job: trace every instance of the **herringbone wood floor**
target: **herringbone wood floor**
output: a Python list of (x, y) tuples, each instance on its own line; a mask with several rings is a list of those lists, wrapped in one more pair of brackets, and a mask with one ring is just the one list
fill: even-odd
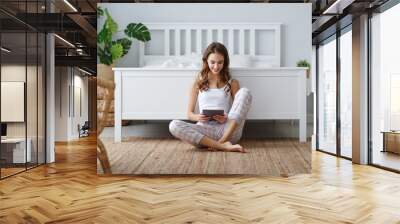
[(273, 139), (243, 140), (239, 143), (249, 151), (247, 153), (215, 152), (197, 148), (180, 140), (168, 138), (145, 138), (132, 137), (124, 139), (121, 143), (114, 143), (113, 138), (101, 138), (104, 144), (110, 161), (111, 170), (113, 174), (244, 174), (278, 176), (292, 176), (296, 174), (301, 174), (310, 173), (311, 167), (311, 151), (309, 143), (301, 143), (296, 139)]
[(0, 223), (173, 223), (373, 223), (400, 223), (400, 175), (368, 166), (352, 165), (350, 161), (336, 158), (332, 156), (317, 152), (312, 152), (313, 174), (296, 175), (288, 178), (280, 177), (212, 177), (198, 176), (176, 177), (169, 176), (155, 177), (138, 177), (122, 176), (104, 177), (96, 175), (96, 161), (95, 138), (57, 146), (57, 163), (40, 167), (7, 179), (0, 181)]

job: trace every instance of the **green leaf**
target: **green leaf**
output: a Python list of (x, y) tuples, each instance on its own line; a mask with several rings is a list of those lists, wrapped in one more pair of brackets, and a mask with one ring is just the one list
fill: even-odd
[(305, 67), (310, 68), (310, 65), (307, 60), (301, 60), (297, 62), (297, 67)]
[(99, 16), (104, 16), (104, 11), (101, 7), (97, 7), (97, 18), (101, 17)]
[(105, 26), (104, 24), (103, 28), (97, 36), (97, 42), (100, 43), (107, 43), (111, 42), (112, 38), (112, 34), (110, 30), (105, 27)]
[(123, 54), (123, 48), (122, 44), (118, 43), (115, 43), (114, 45), (113, 43), (110, 49), (110, 51), (112, 58), (112, 60), (115, 60), (121, 58)]
[(131, 46), (132, 42), (132, 41), (127, 38), (123, 38), (112, 42), (112, 45), (117, 44), (117, 43), (122, 45), (123, 49), (123, 53), (121, 57), (125, 56), (128, 52)]
[(145, 42), (151, 40), (150, 33), (147, 27), (141, 23), (130, 23), (124, 31), (127, 36), (133, 38), (137, 39), (137, 40)]
[(105, 27), (110, 30), (111, 34), (113, 34), (117, 32), (118, 30), (118, 25), (112, 18), (107, 9), (105, 9), (105, 11), (107, 18), (105, 22)]
[(108, 52), (105, 47), (104, 49), (100, 47), (98, 47), (97, 53), (98, 57), (99, 55), (100, 63), (108, 65), (111, 65), (113, 62), (111, 54), (109, 54), (109, 50)]

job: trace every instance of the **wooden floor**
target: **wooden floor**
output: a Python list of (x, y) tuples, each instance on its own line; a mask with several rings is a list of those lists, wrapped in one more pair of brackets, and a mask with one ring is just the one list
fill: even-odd
[(373, 156), (373, 163), (379, 165), (386, 167), (388, 167), (396, 170), (400, 170), (400, 154), (398, 154), (390, 152), (382, 152), (378, 150), (375, 150)]
[(248, 153), (222, 152), (213, 152), (197, 148), (189, 144), (176, 139), (160, 138), (155, 139), (130, 137), (125, 139), (120, 143), (114, 143), (112, 138), (102, 138), (105, 146), (108, 152), (111, 168), (113, 174), (219, 174), (243, 174), (279, 176), (291, 176), (297, 174), (311, 173), (311, 148), (309, 143), (301, 143), (296, 139), (285, 139), (249, 140), (241, 141), (241, 143), (248, 151)]
[(312, 173), (287, 177), (231, 177), (227, 176), (211, 177), (200, 176), (178, 177), (169, 176), (157, 177), (142, 177), (122, 176), (104, 177), (96, 175), (96, 158), (95, 141), (93, 138), (65, 145), (57, 145), (56, 157), (57, 163), (40, 167), (0, 181), (0, 223), (172, 223), (372, 223), (400, 223), (400, 175), (368, 166), (352, 165), (350, 161), (341, 159), (318, 152), (312, 152)]
[[(31, 169), (37, 166), (37, 164), (31, 163), (27, 163), (27, 167), (25, 167), (25, 164), (21, 164), (15, 165), (12, 164), (6, 167), (2, 167), (0, 171), (1, 173), (1, 178), (5, 178), (12, 175), (22, 172), (28, 169)], [(12, 166), (17, 166), (15, 167), (10, 167)]]
[(3, 168), (5, 167), (1, 168), (1, 178), (2, 178), (12, 175), (16, 173), (21, 172), (27, 169), (25, 167), (21, 168)]

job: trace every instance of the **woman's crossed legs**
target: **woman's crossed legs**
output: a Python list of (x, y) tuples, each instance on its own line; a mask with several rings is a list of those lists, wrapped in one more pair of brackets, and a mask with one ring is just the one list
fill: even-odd
[(210, 150), (216, 151), (215, 150), (239, 152), (246, 152), (242, 146), (238, 144), (232, 144), (239, 141), (247, 114), (251, 105), (252, 97), (249, 90), (245, 88), (241, 88), (236, 94), (230, 111), (228, 115), (228, 121), (224, 124), (193, 124), (178, 120), (171, 121), (169, 128), (172, 135), (197, 147), (206, 146)]

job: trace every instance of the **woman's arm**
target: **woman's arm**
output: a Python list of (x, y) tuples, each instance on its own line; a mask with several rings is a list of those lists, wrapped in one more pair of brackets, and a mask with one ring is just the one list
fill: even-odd
[(238, 80), (234, 79), (232, 79), (231, 84), (231, 92), (232, 98), (233, 100), (237, 92), (240, 88)]
[[(231, 90), (230, 88), (232, 99), (234, 99), (234, 97), (239, 89), (240, 89), (239, 84), (239, 82), (237, 80), (233, 79), (232, 80), (230, 84), (231, 84)], [(227, 119), (227, 114), (226, 114), (223, 116), (217, 115), (213, 117), (216, 120), (220, 123), (225, 123)]]
[(195, 81), (193, 84), (189, 94), (189, 99), (187, 115), (189, 120), (193, 121), (197, 121), (195, 119), (194, 112), (197, 101), (198, 93), (198, 89)]
[(189, 94), (189, 99), (187, 115), (189, 120), (194, 121), (207, 121), (210, 119), (204, 115), (199, 114), (195, 114), (194, 111), (196, 106), (198, 95), (199, 89), (198, 89), (196, 81), (193, 84)]

